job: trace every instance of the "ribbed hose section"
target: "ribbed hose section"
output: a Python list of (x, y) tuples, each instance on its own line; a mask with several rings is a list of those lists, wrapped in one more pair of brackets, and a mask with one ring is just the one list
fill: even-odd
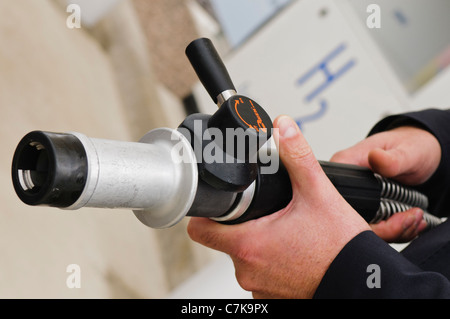
[[(392, 216), (393, 214), (406, 211), (412, 208), (418, 206), (414, 206), (408, 205), (403, 203), (390, 200), (382, 199), (380, 203), (380, 207), (377, 213), (375, 218), (371, 223), (377, 223), (383, 220), (385, 220)], [(429, 213), (425, 209), (421, 208), (424, 210), (424, 219), (427, 223), (427, 228), (432, 228), (439, 225), (442, 221), (437, 217)]]
[(427, 223), (429, 228), (435, 227), (441, 223), (441, 219), (427, 212), (428, 204), (428, 198), (423, 194), (413, 189), (402, 186), (395, 182), (387, 179), (377, 174), (374, 174), (381, 186), (381, 194), (380, 207), (372, 223), (376, 223), (385, 220), (394, 214), (399, 212), (403, 212), (415, 207), (421, 208), (424, 212), (424, 219)]
[(381, 198), (390, 200), (398, 202), (414, 207), (419, 207), (423, 209), (428, 209), (428, 198), (423, 194), (413, 189), (402, 186), (395, 182), (387, 179), (375, 173), (375, 177), (379, 180), (382, 188), (381, 193)]

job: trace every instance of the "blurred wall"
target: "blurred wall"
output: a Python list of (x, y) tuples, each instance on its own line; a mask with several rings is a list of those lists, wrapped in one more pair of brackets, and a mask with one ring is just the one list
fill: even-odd
[[(17, 198), (12, 187), (10, 173), (12, 155), (18, 142), (27, 132), (38, 129), (52, 131), (78, 131), (92, 137), (134, 141), (151, 129), (160, 126), (176, 126), (185, 115), (179, 97), (161, 83), (154, 71), (148, 39), (136, 10), (135, 4), (129, 1), (122, 1), (101, 21), (93, 28), (68, 29), (66, 25), (67, 14), (64, 1), (0, 0), (0, 111), (0, 143), (2, 150), (0, 157), (0, 298), (162, 298), (212, 257), (211, 252), (192, 243), (185, 233), (186, 220), (171, 230), (152, 230), (140, 223), (130, 211), (91, 209), (67, 211), (52, 208), (28, 207)], [(81, 272), (81, 288), (68, 288), (66, 281), (70, 274), (65, 269), (72, 264), (80, 265)]]

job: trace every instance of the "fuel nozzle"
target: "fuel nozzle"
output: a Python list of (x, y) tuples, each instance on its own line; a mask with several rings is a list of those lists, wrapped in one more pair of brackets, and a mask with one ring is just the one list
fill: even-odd
[[(219, 109), (212, 115), (207, 117), (197, 114), (188, 117), (180, 126), (190, 131), (190, 136), (202, 141), (202, 154), (196, 154), (205, 156), (204, 148), (215, 148), (214, 159), (224, 159), (221, 161), (206, 161), (199, 166), (200, 174), (205, 177), (206, 181), (214, 186), (227, 191), (244, 191), (256, 178), (258, 169), (257, 154), (260, 149), (268, 140), (271, 136), (273, 127), (271, 118), (263, 108), (254, 100), (242, 95), (238, 95), (227, 69), (211, 41), (206, 38), (200, 38), (190, 43), (186, 50), (186, 54), (201, 82), (213, 101), (218, 105)], [(201, 123), (202, 129), (196, 132), (201, 132), (202, 136), (194, 131), (194, 122)], [(204, 139), (205, 135), (215, 137)], [(216, 167), (220, 163), (220, 168)]]
[[(161, 128), (150, 131), (138, 142), (126, 142), (92, 138), (78, 132), (60, 133), (37, 131), (26, 134), (19, 143), (14, 154), (12, 166), (12, 181), (18, 197), (26, 204), (36, 206), (44, 205), (70, 210), (86, 207), (131, 209), (141, 222), (152, 228), (164, 228), (172, 226), (186, 216), (207, 217), (222, 221), (247, 219), (281, 207), (290, 197), (288, 188), (287, 196), (277, 196), (277, 192), (270, 192), (267, 187), (262, 187), (257, 151), (270, 136), (272, 123), (268, 115), (255, 101), (237, 94), (226, 69), (210, 40), (200, 39), (195, 41), (188, 47), (186, 52), (200, 78), (221, 108), (213, 115), (197, 114), (187, 117), (177, 129)], [(276, 197), (283, 200), (266, 202), (262, 200), (255, 204), (258, 194), (265, 194), (265, 201)], [(209, 149), (213, 158), (204, 157)], [(257, 213), (248, 215), (249, 209)], [(244, 153), (240, 152), (243, 145)]]
[[(87, 207), (131, 209), (141, 222), (152, 228), (166, 228), (174, 225), (186, 216), (207, 217), (223, 223), (236, 224), (267, 215), (284, 208), (292, 198), (292, 190), (289, 175), (279, 160), (277, 149), (268, 146), (273, 127), (271, 119), (261, 106), (252, 99), (238, 94), (220, 57), (210, 40), (204, 38), (193, 41), (187, 48), (186, 53), (200, 80), (219, 109), (213, 115), (201, 114), (192, 114), (185, 119), (177, 129), (161, 128), (150, 131), (138, 142), (126, 142), (91, 138), (77, 132), (61, 133), (36, 131), (26, 134), (19, 143), (14, 154), (12, 166), (12, 181), (18, 197), (28, 205), (45, 205), (71, 210)], [(427, 210), (427, 198), (413, 189), (409, 189), (376, 175), (366, 168), (326, 162), (320, 162), (325, 173), (336, 188), (354, 209), (368, 222), (376, 222), (398, 212), (417, 206)], [(425, 218), (431, 226), (439, 225), (440, 219), (426, 212)], [(272, 163), (262, 161), (263, 155), (277, 165), (268, 170)]]

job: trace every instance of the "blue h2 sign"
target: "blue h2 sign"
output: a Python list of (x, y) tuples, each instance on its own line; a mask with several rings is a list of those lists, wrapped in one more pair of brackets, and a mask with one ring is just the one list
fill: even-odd
[(356, 63), (356, 59), (351, 59), (342, 66), (336, 72), (331, 72), (329, 68), (329, 63), (346, 50), (348, 46), (344, 43), (341, 43), (316, 65), (303, 74), (296, 82), (296, 86), (300, 87), (307, 83), (310, 79), (318, 73), (322, 73), (325, 80), (306, 95), (304, 99), (306, 103), (310, 103), (314, 102), (319, 104), (319, 109), (311, 114), (297, 118), (296, 121), (300, 128), (306, 123), (317, 120), (324, 116), (328, 109), (328, 102), (322, 97), (322, 93), (332, 84), (335, 82), (351, 69)]

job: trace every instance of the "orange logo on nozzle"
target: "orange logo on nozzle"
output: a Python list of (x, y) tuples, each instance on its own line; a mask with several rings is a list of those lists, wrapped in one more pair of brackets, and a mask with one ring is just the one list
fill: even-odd
[(236, 113), (239, 117), (249, 128), (254, 129), (255, 129), (258, 133), (260, 128), (265, 134), (267, 131), (267, 129), (257, 110), (252, 101), (252, 100), (248, 99), (251, 105), (251, 109), (256, 117), (257, 121), (257, 125), (252, 125), (246, 122), (239, 113), (237, 108), (240, 103), (244, 104), (244, 103), (241, 97), (239, 99), (235, 101), (235, 109)]

